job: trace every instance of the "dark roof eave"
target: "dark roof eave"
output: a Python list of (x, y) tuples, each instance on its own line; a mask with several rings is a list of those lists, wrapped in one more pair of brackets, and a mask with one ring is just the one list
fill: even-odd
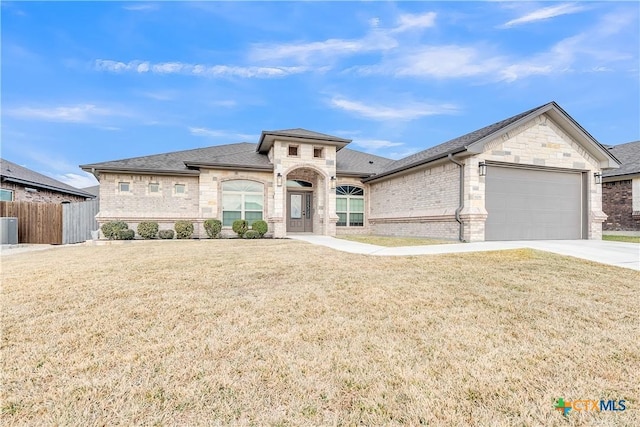
[(640, 176), (640, 170), (638, 170), (638, 171), (625, 173), (621, 174), (605, 175), (602, 176), (603, 181), (614, 181), (622, 179), (628, 179), (634, 176)]
[(48, 185), (26, 180), (6, 176), (2, 176), (2, 181), (7, 182), (11, 182), (41, 189), (54, 191), (58, 192), (82, 197), (91, 198), (95, 198), (95, 195), (85, 192), (81, 190), (76, 191), (70, 190)]
[(418, 167), (440, 160), (447, 158), (449, 154), (453, 155), (468, 151), (466, 146), (461, 149), (458, 149), (431, 157), (399, 168), (368, 177), (368, 178), (363, 179), (363, 182), (370, 182), (375, 180), (393, 175)]
[(336, 173), (337, 176), (351, 177), (355, 177), (364, 179), (374, 175), (374, 173), (368, 172), (357, 172), (341, 170), (337, 170)]
[(195, 167), (199, 168), (201, 167), (215, 169), (235, 170), (252, 171), (273, 171), (273, 165), (245, 165), (214, 163), (187, 162), (186, 162), (184, 164), (188, 167)]
[(108, 167), (102, 167), (90, 165), (81, 165), (80, 168), (86, 172), (93, 173), (97, 172), (120, 173), (128, 174), (135, 173), (149, 175), (179, 175), (196, 176), (201, 173), (197, 170), (166, 170), (158, 169), (136, 168)]

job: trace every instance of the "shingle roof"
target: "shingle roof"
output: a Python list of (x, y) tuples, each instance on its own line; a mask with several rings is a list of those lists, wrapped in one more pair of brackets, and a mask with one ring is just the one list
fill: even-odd
[(191, 174), (197, 174), (198, 171), (188, 168), (185, 163), (213, 164), (234, 165), (248, 167), (267, 167), (271, 166), (266, 155), (259, 154), (255, 151), (256, 143), (236, 143), (209, 147), (138, 157), (83, 165), (79, 166), (85, 170), (115, 170), (166, 173)]
[(640, 174), (640, 141), (636, 141), (609, 147), (609, 152), (615, 156), (621, 163), (620, 169), (603, 170), (603, 177), (610, 177), (634, 174)]
[[(170, 173), (197, 174), (197, 170), (190, 169), (187, 165), (200, 166), (208, 166), (250, 168), (272, 170), (274, 166), (270, 163), (267, 155), (256, 152), (257, 143), (235, 143), (210, 147), (125, 159), (84, 165), (80, 167), (86, 171), (97, 170), (131, 171), (172, 174)], [(343, 173), (351, 173), (365, 176), (379, 171), (392, 160), (377, 156), (344, 148), (337, 153), (337, 171)]]
[(378, 174), (375, 178), (388, 175), (445, 157), (449, 154), (455, 154), (464, 151), (470, 145), (507, 127), (521, 119), (551, 104), (550, 103), (524, 112), (453, 139), (446, 142), (393, 162), (387, 165), (382, 172)]
[(337, 158), (336, 167), (337, 173), (350, 173), (357, 174), (361, 176), (366, 176), (381, 172), (389, 164), (393, 162), (393, 160), (386, 158), (354, 150), (344, 148), (337, 152)]
[(85, 197), (95, 197), (89, 193), (24, 167), (4, 159), (0, 159), (0, 175), (3, 181), (18, 183), (27, 186), (55, 191), (61, 193)]

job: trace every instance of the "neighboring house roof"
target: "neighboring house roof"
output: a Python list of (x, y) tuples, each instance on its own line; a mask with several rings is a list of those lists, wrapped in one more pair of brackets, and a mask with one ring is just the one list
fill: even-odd
[(603, 177), (607, 178), (610, 177), (615, 177), (627, 175), (640, 174), (640, 141), (636, 141), (609, 147), (609, 151), (622, 163), (619, 169), (603, 171)]
[[(273, 166), (270, 162), (267, 155), (256, 152), (257, 143), (236, 143), (209, 147), (133, 158), (83, 165), (79, 166), (87, 172), (97, 171), (151, 173), (160, 174), (177, 174), (196, 175), (200, 172), (192, 168), (209, 167), (232, 169), (273, 170)], [(347, 149), (343, 149), (337, 152), (337, 169), (340, 173), (366, 176), (379, 171), (392, 160), (365, 153)]]
[(93, 195), (85, 191), (76, 188), (44, 175), (14, 163), (4, 159), (0, 159), (0, 174), (2, 182), (10, 182), (23, 185), (27, 187), (31, 187), (53, 191), (65, 194), (73, 195), (82, 197), (93, 198)]
[(539, 115), (548, 112), (553, 113), (556, 118), (564, 118), (575, 133), (579, 133), (585, 139), (589, 140), (599, 153), (601, 162), (607, 155), (605, 160), (609, 167), (616, 167), (618, 162), (610, 153), (560, 107), (555, 102), (551, 102), (532, 109), (461, 136), (391, 163), (378, 175), (370, 177), (364, 181), (377, 179), (390, 175), (447, 157), (449, 154), (453, 155), (467, 151), (474, 153), (482, 152), (485, 143), (507, 132)]
[(95, 196), (95, 197), (99, 197), (100, 185), (96, 185), (94, 186), (82, 188), (82, 190), (87, 192)]

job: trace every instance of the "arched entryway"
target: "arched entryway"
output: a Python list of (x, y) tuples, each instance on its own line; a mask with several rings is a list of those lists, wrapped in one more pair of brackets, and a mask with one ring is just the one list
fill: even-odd
[(289, 171), (285, 177), (286, 186), (285, 205), (285, 211), (286, 233), (304, 233), (325, 234), (325, 227), (324, 223), (327, 216), (325, 210), (327, 196), (326, 191), (327, 183), (327, 179), (324, 175), (313, 169), (308, 167), (302, 167)]

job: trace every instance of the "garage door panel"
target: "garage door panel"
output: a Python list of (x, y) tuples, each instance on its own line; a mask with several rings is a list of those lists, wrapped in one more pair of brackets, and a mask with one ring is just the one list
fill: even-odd
[(490, 166), (485, 179), (487, 219), (485, 226), (485, 240), (574, 239), (580, 239), (582, 235), (582, 178), (581, 173), (562, 172)]

